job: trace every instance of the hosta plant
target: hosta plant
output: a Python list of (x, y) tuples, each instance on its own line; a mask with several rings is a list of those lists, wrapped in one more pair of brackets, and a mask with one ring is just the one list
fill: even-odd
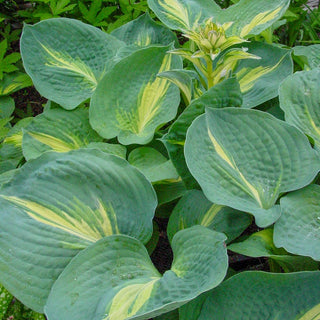
[[(199, 319), (317, 319), (320, 314), (319, 259), (320, 192), (317, 177), (320, 168), (319, 149), (320, 72), (307, 50), (296, 49), (293, 54), (305, 57), (307, 69), (293, 74), (292, 50), (251, 40), (281, 18), (289, 4), (289, 0), (265, 1), (242, 0), (224, 11), (212, 0), (149, 0), (149, 7), (163, 23), (157, 23), (147, 14), (107, 34), (99, 29), (76, 20), (59, 18), (25, 26), (21, 39), (21, 53), (25, 68), (38, 91), (49, 100), (45, 112), (8, 130), (0, 151), (11, 151), (1, 162), (10, 161), (15, 169), (0, 175), (0, 284), (28, 307), (52, 320)], [(156, 216), (169, 218), (167, 233), (174, 257), (169, 269), (161, 274), (149, 258), (158, 238), (155, 220)], [(230, 268), (227, 251), (254, 258), (265, 257), (265, 271), (239, 272)], [(177, 30), (186, 39), (180, 47), (176, 33), (169, 29)]]

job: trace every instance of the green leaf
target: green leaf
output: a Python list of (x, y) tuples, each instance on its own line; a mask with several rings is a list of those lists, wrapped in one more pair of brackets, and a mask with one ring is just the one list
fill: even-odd
[(143, 47), (155, 44), (169, 45), (170, 43), (174, 42), (178, 45), (178, 41), (176, 36), (171, 30), (164, 26), (157, 23), (152, 19), (148, 13), (145, 14), (130, 22), (112, 31), (111, 35), (124, 42), (130, 46)]
[(76, 20), (63, 18), (57, 18), (39, 22), (33, 26), (25, 25), (23, 31), (21, 39), (21, 53), (25, 69), (32, 79), (35, 86), (41, 95), (59, 104), (67, 109), (74, 109), (82, 102), (91, 97), (98, 83), (107, 70), (113, 66), (112, 60), (120, 47), (124, 46), (124, 43), (96, 28)]
[(181, 59), (166, 53), (170, 47), (161, 47), (157, 46), (138, 50), (128, 57), (120, 61), (101, 81), (91, 99), (90, 112), (90, 122), (93, 128), (103, 137), (109, 139), (113, 138), (117, 136), (120, 143), (126, 145), (136, 143), (141, 144), (145, 144), (152, 140), (155, 131), (162, 125), (174, 118), (176, 114), (180, 99), (179, 90), (167, 80), (156, 77), (158, 73), (167, 70), (175, 68), (181, 68)]
[(158, 76), (169, 80), (177, 86), (178, 86), (183, 96), (186, 105), (188, 106), (192, 100), (198, 97), (198, 93), (195, 88), (200, 82), (199, 76), (198, 76), (196, 72), (189, 70), (169, 70), (171, 71), (167, 71), (161, 72)]
[(185, 156), (188, 167), (201, 186), (207, 198), (214, 203), (228, 206), (254, 215), (258, 226), (265, 227), (276, 221), (280, 215), (279, 206), (274, 204), (281, 193), (294, 190), (304, 187), (312, 181), (320, 169), (317, 153), (311, 147), (306, 136), (294, 127), (264, 112), (239, 108), (212, 109), (206, 108), (206, 114), (197, 118), (188, 130), (185, 148)]
[(88, 113), (88, 109), (79, 109), (68, 111), (58, 108), (60, 109), (51, 109), (33, 118), (30, 124), (24, 128), (23, 133), (22, 147), (24, 156), (28, 160), (36, 158), (46, 151), (66, 152), (74, 149), (78, 149), (86, 146), (91, 142), (99, 142), (103, 140), (91, 127), (89, 123)]
[[(303, 272), (284, 274), (275, 274), (255, 271), (253, 272), (243, 272), (232, 277), (223, 283), (217, 288), (211, 291), (205, 301), (199, 301), (201, 310), (200, 315), (196, 320), (206, 320), (211, 319), (213, 314), (215, 320), (223, 320), (227, 319), (238, 320), (255, 320), (259, 319), (278, 320), (314, 320), (319, 318), (320, 312), (320, 287), (318, 284), (320, 280), (320, 271), (308, 272)], [(191, 302), (194, 308), (198, 307), (198, 299)], [(180, 317), (180, 320), (191, 320), (187, 317)]]
[(289, 50), (280, 48), (274, 45), (271, 45), (259, 42), (251, 42), (245, 44), (249, 52), (261, 58), (260, 60), (252, 59), (241, 60), (236, 68), (234, 72), (240, 84), (241, 91), (243, 94), (243, 108), (252, 108), (269, 100), (278, 96), (278, 89), (281, 82), (288, 76), (292, 74), (293, 70), (293, 63)]
[(214, 204), (207, 199), (201, 191), (197, 190), (190, 190), (179, 200), (170, 217), (167, 229), (168, 238), (171, 241), (173, 237), (178, 231), (197, 225), (201, 225), (210, 229), (226, 234), (227, 238), (227, 243), (235, 239), (251, 224), (251, 217), (247, 214), (238, 211), (221, 205)]
[(163, 180), (177, 180), (179, 177), (171, 161), (164, 157), (160, 152), (155, 149), (148, 147), (142, 147), (134, 149), (129, 155), (128, 160), (130, 164), (138, 168), (147, 178), (151, 182), (157, 182)]
[[(179, 180), (175, 181), (175, 180), (171, 181), (165, 180), (155, 184), (153, 186), (156, 192), (159, 206), (170, 202), (179, 198), (184, 195), (184, 193), (187, 191), (183, 182)], [(167, 217), (170, 212), (166, 212)]]
[(7, 310), (13, 299), (13, 297), (1, 284), (0, 287), (0, 319), (4, 319), (5, 313), (6, 315)]
[(87, 148), (98, 149), (106, 153), (112, 154), (120, 157), (126, 159), (126, 155), (127, 151), (126, 147), (119, 144), (114, 144), (102, 142), (91, 142), (86, 146)]
[(185, 30), (196, 29), (198, 25), (207, 19), (211, 17), (215, 19), (221, 14), (222, 10), (214, 1), (206, 0), (148, 0), (148, 5), (162, 22), (170, 28), (176, 30)]
[(320, 238), (319, 234), (320, 220), (320, 204), (319, 200), (320, 190), (320, 185), (311, 185), (307, 187), (289, 194), (281, 198), (280, 203), (282, 215), (275, 225), (274, 230), (274, 242), (277, 247), (284, 247), (289, 252), (300, 255), (309, 256), (316, 260), (320, 260)]
[(14, 99), (8, 96), (0, 96), (0, 119), (7, 118), (9, 118), (12, 114), (13, 113), (15, 108), (15, 104)]
[(4, 95), (8, 95), (13, 93), (26, 87), (28, 87), (32, 85), (32, 81), (28, 75), (24, 73), (18, 72), (13, 72), (15, 73), (5, 74), (3, 79), (1, 80), (0, 81), (0, 96)]
[(159, 228), (157, 223), (153, 221), (153, 233), (151, 237), (147, 243), (146, 242), (145, 246), (148, 252), (149, 256), (151, 255), (156, 248), (159, 240), (160, 234)]
[(154, 318), (154, 320), (179, 320), (179, 310), (177, 309), (175, 310), (174, 310), (168, 313), (163, 314)]
[(146, 244), (152, 233), (152, 220), (156, 206), (156, 197), (151, 185), (141, 173), (121, 158), (91, 149), (79, 149), (65, 153), (48, 152), (37, 158), (26, 163), (1, 190), (0, 199), (0, 261), (0, 281), (9, 291), (26, 305), (38, 312), (43, 312), (43, 307), (53, 284), (61, 272), (75, 255), (83, 248), (106, 236), (114, 234), (126, 234), (136, 238)]
[(11, 163), (9, 170), (16, 168), (23, 158), (22, 147), (22, 136), (23, 138), (22, 129), (25, 127), (31, 122), (33, 118), (25, 118), (21, 120), (12, 128), (8, 132), (6, 137), (1, 146), (0, 151), (0, 156), (1, 164), (7, 162)]
[(293, 52), (295, 56), (297, 56), (302, 57), (304, 62), (306, 66), (305, 65), (306, 70), (308, 68), (312, 69), (320, 67), (320, 44), (313, 44), (315, 45), (305, 46), (297, 46), (293, 48)]
[(185, 161), (183, 150), (187, 131), (193, 120), (198, 116), (204, 113), (206, 107), (214, 108), (235, 107), (240, 107), (242, 103), (242, 96), (240, 90), (239, 84), (236, 79), (231, 78), (222, 82), (211, 88), (199, 98), (192, 101), (192, 102), (181, 114), (178, 118), (171, 126), (168, 133), (162, 139), (168, 151), (170, 158), (187, 187), (192, 188), (198, 184), (191, 175)]
[(318, 270), (320, 264), (310, 258), (301, 256), (295, 256), (291, 255), (283, 249), (276, 248), (273, 242), (273, 229), (266, 229), (261, 231), (254, 233), (245, 240), (241, 242), (233, 243), (227, 247), (228, 249), (239, 254), (257, 258), (258, 257), (267, 257), (273, 260), (283, 268), (284, 272), (289, 272), (311, 270)]
[(232, 35), (238, 35), (242, 37), (246, 37), (259, 34), (270, 26), (284, 14), (290, 3), (290, 0), (270, 0), (266, 1), (262, 0), (241, 0), (236, 4), (222, 11), (217, 20), (221, 23), (228, 22), (233, 22), (232, 26), (227, 30), (227, 34)]
[(218, 285), (225, 276), (227, 268), (227, 256), (223, 241), (226, 239), (224, 235), (200, 226), (196, 226), (180, 231), (174, 238), (172, 244), (174, 259), (171, 270), (166, 271), (162, 277), (153, 265), (146, 250), (139, 241), (128, 236), (118, 235), (107, 237), (89, 247), (72, 260), (55, 283), (48, 300), (46, 307), (46, 313), (50, 320), (78, 319), (76, 320), (102, 319), (106, 320), (145, 319), (173, 310), (202, 293)]
[(280, 106), (285, 113), (285, 120), (298, 128), (313, 139), (316, 146), (318, 149), (320, 146), (320, 108), (319, 110), (320, 102), (320, 69), (313, 69), (315, 70), (298, 72), (287, 78), (281, 85), (279, 90)]
[[(13, 176), (18, 170), (19, 169), (11, 169), (10, 167), (10, 169), (0, 174), (0, 187), (1, 189), (2, 185), (10, 181), (10, 180)], [(3, 165), (3, 162), (0, 164)]]

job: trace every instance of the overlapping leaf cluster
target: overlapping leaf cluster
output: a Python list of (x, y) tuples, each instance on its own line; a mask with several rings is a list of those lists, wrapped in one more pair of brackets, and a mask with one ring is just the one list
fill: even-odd
[[(289, 4), (289, 0), (255, 1), (243, 0), (225, 10), (210, 0), (149, 0), (149, 6), (164, 24), (156, 23), (147, 14), (107, 34), (94, 27), (72, 19), (50, 19), (24, 28), (21, 40), (21, 53), (25, 68), (38, 91), (49, 101), (43, 114), (20, 123), (8, 132), (0, 150), (3, 167), (17, 167), (26, 159), (26, 164), (0, 175), (0, 283), (11, 293), (36, 312), (44, 313), (49, 320), (96, 320), (147, 319), (154, 317), (186, 320), (223, 319), (316, 319), (320, 314), (320, 232), (320, 188), (316, 180), (320, 167), (319, 149), (320, 137), (320, 71), (318, 46), (291, 49), (249, 40), (270, 26), (282, 16)], [(171, 207), (167, 204), (175, 205), (170, 215), (167, 233), (175, 256), (170, 269), (161, 275), (150, 260), (149, 253), (154, 246), (153, 217)], [(228, 269), (227, 243), (231, 251), (253, 257), (269, 257), (271, 272), (241, 272), (225, 280)], [(305, 63), (305, 70), (293, 74), (292, 51)], [(244, 238), (238, 238), (253, 220), (262, 229)], [(189, 47), (180, 47), (176, 36), (169, 28), (180, 31), (189, 39)]]

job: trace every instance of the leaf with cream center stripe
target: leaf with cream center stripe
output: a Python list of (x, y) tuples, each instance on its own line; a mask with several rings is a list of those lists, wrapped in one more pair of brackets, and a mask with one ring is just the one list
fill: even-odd
[(226, 234), (228, 243), (238, 237), (251, 223), (251, 216), (249, 215), (231, 208), (221, 205), (214, 204), (208, 200), (200, 190), (190, 190), (181, 198), (170, 216), (167, 231), (169, 240), (171, 241), (174, 235), (179, 231), (190, 227), (194, 225), (201, 225), (206, 227)]
[(2, 185), (0, 196), (0, 235), (0, 282), (14, 295), (26, 305), (41, 312), (52, 285), (63, 269), (80, 250), (106, 236), (117, 234), (125, 234), (135, 237), (145, 243), (150, 239), (152, 232), (152, 220), (157, 202), (155, 193), (151, 185), (143, 175), (123, 159), (94, 149), (80, 149), (66, 153), (58, 153), (48, 152), (24, 165), (7, 184)]
[(99, 29), (76, 20), (63, 18), (57, 18), (39, 22), (33, 26), (25, 25), (21, 39), (21, 53), (25, 69), (32, 79), (33, 82), (40, 94), (49, 99), (58, 103), (66, 109), (74, 109), (82, 102), (91, 97), (100, 79), (107, 70), (113, 66), (111, 61), (115, 56), (119, 48), (123, 47), (126, 44), (112, 36), (107, 34)]
[(167, 271), (161, 276), (152, 263), (144, 246), (138, 240), (122, 235), (115, 235), (105, 238), (90, 246), (75, 257), (63, 272), (53, 287), (45, 309), (47, 317), (51, 320), (65, 320), (69, 319), (86, 320), (122, 320), (129, 319), (144, 320), (171, 311), (191, 300), (203, 292), (215, 287), (223, 280), (227, 270), (227, 254), (224, 242), (226, 238), (223, 234), (208, 229), (202, 226), (194, 226), (194, 227), (180, 231), (174, 236), (172, 243), (174, 258), (171, 269)]
[(222, 10), (214, 1), (206, 0), (148, 0), (148, 4), (150, 8), (154, 11), (158, 18), (166, 25), (170, 28), (176, 30), (187, 30), (194, 29), (205, 20), (210, 17), (217, 17)]
[(86, 109), (78, 109), (69, 111), (58, 108), (49, 110), (33, 118), (31, 122), (23, 131), (22, 147), (24, 156), (27, 160), (38, 157), (43, 153), (47, 151), (65, 152), (87, 146), (91, 142), (101, 142), (102, 138), (92, 129), (89, 123), (88, 110)]
[(279, 205), (275, 205), (280, 193), (294, 190), (303, 187), (311, 182), (320, 169), (317, 153), (311, 147), (306, 137), (296, 128), (265, 113), (254, 110), (227, 108), (225, 109), (207, 109), (206, 114), (197, 118), (188, 130), (185, 148), (185, 155), (188, 167), (201, 186), (207, 198), (214, 203), (224, 205), (253, 214), (258, 225), (262, 227), (268, 226), (277, 220), (280, 215)]
[(180, 57), (175, 56), (167, 53), (171, 46), (151, 46), (137, 51), (128, 57), (121, 60), (100, 82), (92, 98), (89, 113), (90, 122), (93, 128), (103, 137), (109, 139), (118, 136), (119, 142), (126, 145), (135, 143), (144, 144), (152, 140), (155, 131), (162, 125), (171, 120), (175, 117), (180, 100), (179, 90), (176, 86), (166, 79), (157, 77), (157, 73), (172, 69), (178, 69), (182, 67)]
[(222, 12), (218, 19), (221, 19), (221, 23), (228, 22), (233, 22), (232, 26), (227, 30), (227, 34), (232, 35), (240, 35), (242, 38), (250, 35), (257, 35), (270, 26), (284, 14), (290, 4), (290, 0), (268, 0), (267, 2), (263, 0), (242, 0), (223, 11)]

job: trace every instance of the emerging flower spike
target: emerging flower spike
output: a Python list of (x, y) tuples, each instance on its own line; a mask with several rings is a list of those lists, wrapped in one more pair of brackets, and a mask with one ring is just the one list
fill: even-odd
[(209, 55), (212, 60), (216, 58), (220, 52), (236, 44), (247, 42), (246, 40), (238, 36), (226, 36), (226, 30), (234, 23), (232, 22), (225, 23), (221, 25), (212, 21), (212, 18), (210, 18), (206, 21), (204, 26), (199, 26), (198, 30), (189, 30), (185, 32), (184, 36), (195, 42), (200, 50), (194, 53), (195, 57), (201, 57), (199, 56)]

